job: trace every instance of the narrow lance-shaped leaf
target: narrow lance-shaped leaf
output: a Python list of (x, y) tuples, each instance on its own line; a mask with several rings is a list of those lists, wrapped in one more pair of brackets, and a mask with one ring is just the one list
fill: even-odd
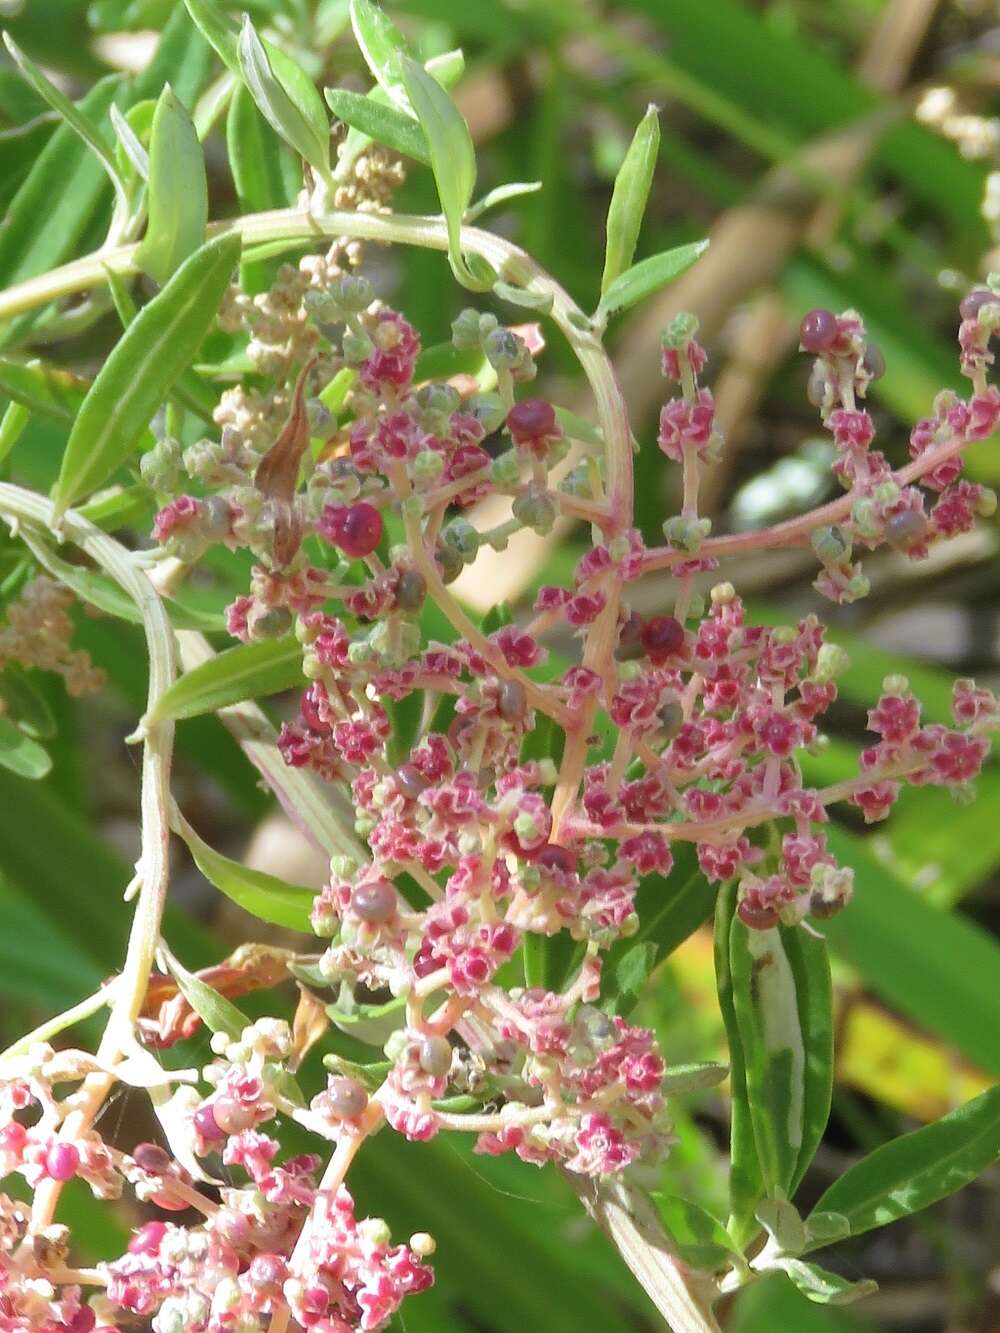
[(34, 413), (62, 424), (71, 422), (79, 409), (86, 392), (87, 382), (71, 372), (45, 365), (39, 361), (24, 363), (0, 357), (0, 394), (22, 404)]
[(0, 716), (0, 765), (22, 777), (34, 780), (42, 778), (50, 771), (52, 764), (51, 758), (45, 749), (6, 717)]
[(779, 932), (785, 954), (794, 979), (799, 1022), (804, 1048), (802, 1136), (797, 1163), (788, 1187), (788, 1194), (792, 1194), (802, 1180), (823, 1138), (829, 1116), (833, 1088), (834, 1042), (833, 996), (829, 959), (825, 940), (796, 927), (780, 927)]
[(411, 104), (407, 97), (409, 89), (404, 84), (401, 68), (401, 59), (409, 57), (409, 49), (402, 35), (380, 7), (367, 0), (351, 0), (350, 9), (352, 28), (360, 50), (372, 74), (392, 103), (405, 113), (411, 113)]
[(168, 84), (159, 98), (153, 118), (149, 157), (148, 216), (146, 235), (136, 255), (138, 265), (161, 285), (203, 243), (208, 216), (208, 192), (203, 152), (191, 117)]
[(279, 692), (303, 683), (301, 646), (292, 635), (278, 639), (236, 646), (221, 653), (181, 677), (163, 693), (145, 720), (147, 725), (169, 718), (177, 719), (193, 717), (251, 698)]
[(5, 32), (3, 38), (9, 52), (26, 79), (39, 94), (79, 136), (100, 161), (115, 189), (120, 209), (126, 213), (129, 206), (128, 193), (113, 157), (97, 126), (83, 109), (72, 102), (45, 76), (41, 69), (22, 52), (9, 34)]
[(381, 103), (371, 96), (366, 96), (340, 88), (324, 89), (324, 95), (331, 110), (338, 119), (375, 141), (428, 166), (431, 161), (426, 136), (418, 123), (395, 107)]
[(809, 1300), (819, 1304), (832, 1305), (845, 1305), (873, 1293), (878, 1289), (877, 1283), (869, 1279), (853, 1282), (813, 1264), (797, 1258), (784, 1258), (778, 1265), (788, 1276), (799, 1291)]
[(143, 308), (115, 346), (90, 389), (74, 424), (53, 494), (58, 515), (76, 499), (96, 489), (133, 453), (151, 418), (194, 355), (213, 321), (239, 255), (240, 237), (229, 234), (211, 241), (187, 259), (155, 298)]
[(731, 1113), (730, 1148), (730, 1197), (731, 1215), (729, 1231), (740, 1245), (745, 1244), (758, 1228), (752, 1214), (764, 1192), (764, 1183), (754, 1135), (747, 1088), (746, 1061), (740, 1027), (737, 1021), (734, 997), (734, 983), (730, 953), (730, 936), (735, 918), (736, 886), (731, 883), (722, 888), (717, 901), (714, 929), (716, 977), (718, 1000), (726, 1031), (729, 1053)]
[(304, 886), (288, 883), (272, 875), (243, 865), (219, 853), (205, 843), (176, 808), (172, 818), (173, 827), (185, 842), (198, 869), (213, 886), (249, 913), (268, 923), (311, 934), (310, 913), (315, 891)]
[(261, 116), (248, 89), (241, 83), (233, 90), (227, 115), (226, 138), (229, 163), (238, 197), (247, 211), (264, 211), (280, 207), (288, 202), (282, 163), (282, 152), (279, 142)]
[(329, 124), (321, 98), (308, 78), (291, 59), (276, 49), (266, 50), (249, 19), (245, 16), (238, 40), (240, 72), (262, 114), (275, 131), (324, 179), (329, 179)]
[(846, 1218), (853, 1236), (917, 1212), (964, 1187), (1000, 1158), (1000, 1085), (995, 1086), (932, 1124), (884, 1144), (843, 1173), (816, 1203), (815, 1213), (836, 1213)]
[(427, 140), (435, 179), (449, 237), (449, 262), (458, 281), (473, 290), (484, 290), (492, 286), (495, 276), (486, 277), (472, 272), (462, 253), (461, 244), (462, 220), (471, 200), (476, 178), (475, 150), (468, 126), (449, 95), (434, 78), (415, 61), (401, 56), (401, 69), (405, 87)]
[(175, 960), (170, 960), (170, 967), (180, 990), (192, 1008), (213, 1033), (223, 1033), (233, 1040), (239, 1040), (245, 1027), (249, 1026), (249, 1020), (240, 1009), (211, 986), (185, 969)]
[[(345, 180), (352, 170), (357, 158), (377, 136), (368, 134), (358, 126), (352, 124), (346, 139), (338, 153), (335, 179)], [(464, 71), (465, 65), (463, 52), (457, 49), (431, 58), (425, 64), (425, 68), (446, 90), (454, 87)], [(393, 108), (391, 100), (383, 88), (377, 82), (363, 99), (384, 110)], [(412, 120), (412, 111), (407, 100), (407, 118)], [(429, 150), (424, 139), (426, 159), (429, 165)]]
[(192, 20), (205, 38), (214, 49), (229, 71), (238, 77), (242, 77), (239, 58), (237, 29), (219, 9), (213, 0), (183, 0)]
[[(124, 115), (113, 103), (110, 109), (110, 119), (118, 139), (119, 155), (119, 163), (123, 157), (142, 181), (147, 181), (149, 176), (149, 155), (137, 134), (130, 118)], [(147, 105), (143, 102), (140, 106), (144, 117)]]
[(746, 1090), (757, 1151), (767, 1192), (788, 1191), (795, 1174), (804, 1139), (805, 1095), (805, 1045), (800, 1025), (795, 979), (778, 929), (751, 930), (736, 916), (730, 929), (730, 962), (733, 1004), (745, 1063)]
[(640, 122), (616, 177), (607, 217), (605, 260), (601, 284), (602, 298), (611, 285), (632, 263), (651, 186), (660, 144), (658, 109), (651, 105)]
[(676, 247), (641, 261), (625, 271), (610, 284), (602, 296), (595, 314), (595, 318), (599, 323), (614, 314), (631, 307), (679, 277), (691, 267), (708, 247), (708, 239)]

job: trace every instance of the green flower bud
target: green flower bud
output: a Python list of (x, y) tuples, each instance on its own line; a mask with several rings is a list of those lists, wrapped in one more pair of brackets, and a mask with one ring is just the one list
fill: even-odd
[(374, 292), (368, 279), (360, 275), (352, 274), (344, 274), (337, 277), (331, 284), (329, 289), (332, 299), (341, 310), (353, 314), (358, 314), (366, 310), (371, 304), (374, 298)]
[(710, 597), (713, 604), (720, 605), (729, 605), (736, 599), (736, 593), (732, 583), (726, 582), (715, 585), (710, 592)]
[(516, 486), (520, 480), (520, 464), (516, 451), (510, 450), (497, 457), (492, 463), (490, 471), (491, 479), (497, 487), (504, 489)]
[(824, 643), (821, 647), (817, 656), (817, 664), (812, 677), (820, 683), (828, 683), (836, 679), (850, 668), (850, 657), (842, 647), (833, 643)]
[(860, 535), (865, 538), (873, 539), (879, 537), (881, 533), (881, 524), (877, 513), (875, 501), (867, 498), (861, 498), (852, 506), (851, 517)]
[(452, 342), (457, 350), (476, 350), (481, 346), (480, 313), (473, 308), (465, 308), (452, 323)]
[(847, 592), (850, 600), (852, 601), (861, 599), (867, 596), (870, 591), (870, 581), (862, 574), (857, 574), (851, 578), (847, 586)]
[(703, 541), (711, 533), (711, 519), (692, 519), (679, 515), (665, 521), (662, 528), (667, 543), (691, 554), (697, 553)]
[(450, 522), (444, 530), (442, 537), (443, 542), (458, 552), (462, 557), (464, 562), (468, 563), (474, 558), (480, 544), (480, 535), (473, 525), (467, 520), (462, 518), (456, 518)]
[(674, 349), (684, 349), (697, 334), (699, 329), (699, 321), (693, 313), (687, 312), (678, 312), (661, 336), (662, 346)]
[(984, 487), (983, 492), (975, 504), (976, 513), (980, 516), (986, 518), (992, 517), (997, 512), (997, 494), (992, 488)]
[(421, 449), (413, 460), (411, 467), (411, 474), (414, 480), (427, 481), (434, 481), (440, 476), (444, 469), (444, 460), (441, 454), (431, 449)]
[(508, 329), (498, 327), (485, 337), (483, 349), (492, 367), (497, 371), (512, 370), (521, 359), (522, 341)]
[(513, 824), (513, 830), (517, 838), (521, 843), (537, 841), (540, 835), (539, 829), (536, 821), (532, 815), (526, 812), (521, 812), (516, 817)]
[(554, 503), (547, 493), (530, 492), (516, 498), (512, 505), (513, 516), (526, 526), (543, 536), (551, 531), (556, 515)]
[(831, 526), (817, 528), (812, 534), (811, 543), (815, 553), (823, 564), (842, 564), (851, 558), (851, 545), (846, 539), (840, 528)]
[(487, 434), (491, 434), (500, 428), (506, 418), (506, 407), (498, 394), (492, 393), (473, 394), (467, 401), (466, 408), (482, 425)]
[(344, 359), (347, 363), (353, 365), (361, 363), (371, 355), (374, 349), (373, 341), (364, 333), (349, 328), (344, 331), (342, 342), (342, 351)]
[(910, 685), (907, 676), (897, 673), (886, 675), (882, 683), (882, 688), (884, 693), (890, 695), (900, 697), (909, 694)]

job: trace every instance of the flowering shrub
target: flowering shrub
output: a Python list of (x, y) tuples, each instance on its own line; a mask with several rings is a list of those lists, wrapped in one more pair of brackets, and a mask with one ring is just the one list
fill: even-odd
[[(344, 1183), (353, 1158), (379, 1130), (415, 1141), (466, 1133), (480, 1153), (562, 1168), (677, 1329), (710, 1329), (716, 1297), (779, 1267), (816, 1300), (859, 1294), (800, 1255), (856, 1229), (864, 1162), (804, 1222), (789, 1201), (820, 1139), (830, 1103), (830, 994), (822, 922), (850, 904), (853, 872), (827, 845), (829, 808), (847, 802), (868, 822), (884, 819), (905, 783), (969, 793), (1000, 720), (996, 697), (965, 679), (955, 685), (953, 726), (926, 722), (905, 678), (886, 678), (854, 778), (821, 788), (804, 781), (800, 757), (815, 746), (848, 659), (814, 615), (786, 625), (755, 625), (728, 573), (745, 552), (812, 545), (820, 594), (846, 604), (869, 591), (859, 554), (888, 544), (915, 562), (995, 509), (995, 495), (962, 477), (962, 450), (1000, 425), (1000, 390), (988, 383), (1000, 286), (977, 287), (961, 303), (958, 343), (969, 396), (943, 391), (911, 436), (911, 462), (897, 469), (876, 448), (865, 393), (885, 369), (857, 311), (805, 313), (800, 347), (814, 359), (808, 392), (833, 443), (841, 498), (768, 529), (716, 537), (698, 505), (702, 478), (724, 449), (695, 316), (678, 316), (663, 333), (659, 450), (681, 477), (681, 512), (665, 517), (662, 545), (647, 547), (633, 522), (633, 435), (601, 338), (605, 321), (696, 261), (698, 245), (631, 264), (657, 134), (654, 115), (643, 120), (616, 183), (602, 300), (590, 318), (514, 245), (465, 224), (475, 170), (468, 133), (438, 79), (414, 61), (381, 11), (353, 0), (353, 24), (381, 95), (330, 93), (330, 105), (352, 128), (332, 168), (313, 93), (247, 22), (239, 35), (203, 0), (189, 13), (316, 180), (299, 208), (216, 225), (208, 243), (197, 211), (202, 152), (169, 88), (157, 104), (147, 149), (126, 125), (124, 206), (104, 251), (0, 296), (6, 316), (143, 268), (161, 287), (137, 316), (117, 293), (128, 327), (81, 404), (52, 499), (0, 484), (0, 508), (45, 573), (25, 588), (0, 636), (2, 659), (59, 671), (78, 692), (100, 683), (71, 640), (65, 605), (75, 593), (106, 611), (125, 602), (144, 625), (151, 663), (149, 707), (141, 723), (143, 836), (133, 930), (123, 970), (92, 997), (18, 1042), (0, 1060), (0, 1161), (33, 1196), (0, 1195), (0, 1329), (207, 1331), (380, 1329), (433, 1281), (430, 1235), (399, 1241)], [(650, 1031), (629, 1021), (629, 998), (676, 940), (658, 939), (639, 904), (659, 899), (695, 913), (690, 930), (715, 908), (720, 997), (731, 1045), (734, 1110), (732, 1211), (719, 1259), (691, 1264), (675, 1237), (636, 1232), (650, 1172), (672, 1149), (671, 1097), (723, 1079), (723, 1067), (674, 1067)], [(218, 709), (289, 813), (330, 856), (330, 878), (318, 895), (241, 867), (206, 847), (173, 804), (168, 786), (174, 719)], [(248, 947), (208, 972), (189, 973), (160, 936), (172, 826), (210, 880), (264, 920), (312, 930), (315, 945), (280, 955)], [(432, 349), (360, 272), (364, 241), (445, 248), (458, 283), (521, 309), (514, 324), (470, 306), (454, 322), (450, 346)], [(593, 539), (564, 584), (541, 586), (526, 624), (499, 608), (477, 622), (453, 586), (524, 528), (545, 536), (561, 518), (588, 524)], [(129, 1193), (153, 1209), (119, 1256), (80, 1270), (57, 1209), (63, 1185), (78, 1178), (101, 1200)], [(189, 367), (215, 316), (243, 353), (245, 376), (221, 394), (204, 438), (185, 438), (177, 411), (205, 387)], [(186, 578), (238, 551), (249, 555), (249, 582), (223, 615), (233, 645), (216, 654), (179, 598)], [(592, 387), (597, 419), (588, 424), (533, 389), (542, 334), (523, 314), (550, 318), (568, 340)], [(82, 503), (138, 455), (138, 480), (114, 494), (156, 496), (151, 549), (130, 553)], [(148, 1089), (163, 1141), (121, 1147), (99, 1117), (114, 1084)], [(370, 139), (430, 160), (442, 199), (441, 221), (390, 212), (401, 165)], [(324, 1084), (307, 1096), (296, 1073), (329, 1026), (358, 1032), (370, 1060), (327, 1051)], [(253, 247), (317, 234), (326, 244), (253, 291)], [(293, 975), (301, 989), (295, 1018), (247, 1018), (233, 1000)], [(980, 1121), (996, 1114), (991, 1099), (955, 1122), (973, 1145), (931, 1202), (981, 1170)], [(299, 681), (297, 714), (275, 736), (248, 700)], [(205, 1024), (212, 1033), (210, 1062), (182, 1070), (155, 1056)], [(108, 1025), (95, 1053), (50, 1044), (71, 1023), (107, 1007)], [(171, 152), (190, 186), (179, 216), (164, 209), (157, 181)], [(658, 574), (658, 613), (632, 610), (630, 590)], [(486, 528), (479, 502), (501, 497), (510, 517)], [(54, 543), (76, 544), (101, 573), (65, 562)], [(168, 396), (167, 428), (148, 437), (149, 420)], [(15, 54), (45, 96), (44, 75)]]

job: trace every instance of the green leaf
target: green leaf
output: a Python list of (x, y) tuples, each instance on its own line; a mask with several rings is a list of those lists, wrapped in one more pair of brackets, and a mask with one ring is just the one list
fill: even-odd
[(213, 322), (239, 254), (240, 241), (237, 235), (226, 235), (208, 242), (182, 265), (160, 292), (142, 309), (111, 352), (88, 393), (73, 428), (52, 497), (59, 515), (75, 500), (97, 488), (132, 454), (151, 418), (198, 349)]
[(309, 78), (292, 59), (276, 48), (265, 49), (249, 18), (245, 15), (238, 41), (239, 70), (261, 113), (276, 132), (327, 181), (330, 176), (329, 153), (329, 123), (320, 97)]
[(177, 719), (194, 717), (247, 699), (275, 693), (303, 684), (302, 647), (292, 635), (258, 643), (242, 644), (224, 651), (182, 676), (163, 693), (145, 720), (147, 725), (169, 718)]
[(241, 1010), (212, 987), (193, 974), (187, 971), (175, 960), (170, 960), (168, 964), (182, 994), (212, 1033), (224, 1033), (232, 1040), (239, 1040), (244, 1029), (251, 1023)]
[(679, 246), (641, 261), (625, 271), (612, 282), (602, 296), (594, 316), (599, 323), (610, 316), (633, 306), (686, 272), (708, 248), (709, 240), (704, 240)]
[(799, 1291), (808, 1299), (816, 1303), (838, 1305), (847, 1304), (878, 1291), (878, 1284), (870, 1279), (852, 1282), (811, 1263), (798, 1259), (782, 1259), (777, 1265), (787, 1275)]
[[(605, 981), (602, 991), (606, 998), (614, 996), (613, 984), (618, 964), (636, 945), (648, 942), (654, 943), (656, 951), (650, 970), (654, 968), (696, 930), (711, 917), (717, 892), (701, 872), (694, 849), (690, 844), (674, 844), (674, 866), (668, 876), (647, 876), (641, 881), (636, 900), (639, 929), (635, 935), (615, 943), (607, 952), (603, 974)], [(617, 1012), (624, 1015), (629, 1009), (618, 1002)]]
[(858, 1235), (921, 1210), (964, 1187), (1000, 1158), (1000, 1084), (931, 1124), (882, 1145), (842, 1174), (817, 1202), (814, 1213), (834, 1212), (847, 1218), (851, 1235)]
[(327, 88), (323, 91), (328, 105), (336, 117), (373, 140), (426, 165), (431, 165), (431, 156), (426, 137), (419, 125), (410, 117), (391, 105), (385, 105), (370, 96), (366, 96), (340, 88)]
[(71, 372), (46, 365), (37, 360), (24, 363), (0, 357), (0, 393), (27, 408), (32, 412), (61, 424), (71, 422), (78, 411), (86, 393), (87, 382)]
[(658, 157), (660, 140), (658, 108), (651, 105), (640, 122), (616, 177), (607, 217), (605, 259), (601, 285), (602, 299), (611, 286), (631, 265), (635, 251)]
[[(69, 124), (61, 124), (52, 135), (8, 207), (0, 235), (0, 283), (9, 286), (61, 264), (72, 253), (108, 187), (104, 170)], [(122, 82), (113, 75), (96, 84), (78, 105), (92, 120), (99, 121), (119, 94)]]
[(227, 115), (226, 136), (229, 164), (240, 203), (246, 211), (265, 211), (283, 206), (289, 202), (279, 141), (266, 125), (247, 87), (241, 83), (233, 91)]
[(737, 1018), (735, 1000), (735, 985), (730, 952), (730, 938), (735, 918), (737, 887), (732, 881), (722, 889), (717, 900), (714, 930), (714, 946), (717, 991), (720, 1009), (726, 1030), (729, 1053), (731, 1112), (730, 1147), (730, 1203), (732, 1215), (728, 1229), (738, 1243), (743, 1246), (757, 1232), (754, 1211), (764, 1192), (764, 1180), (755, 1138), (747, 1084), (746, 1059), (741, 1028)]
[(855, 1313), (831, 1307), (823, 1308), (805, 1299), (785, 1276), (775, 1271), (763, 1275), (760, 1280), (742, 1289), (737, 1295), (729, 1333), (836, 1333), (876, 1333), (875, 1326)]
[(136, 254), (136, 263), (161, 286), (203, 243), (208, 217), (207, 182), (203, 152), (191, 117), (168, 83), (158, 100), (153, 118), (149, 155), (148, 222), (145, 237)]
[(411, 109), (402, 73), (401, 61), (409, 55), (408, 47), (402, 35), (380, 7), (367, 0), (351, 0), (350, 8), (351, 22), (357, 44), (373, 76), (392, 103), (405, 113), (409, 113)]
[(632, 944), (617, 962), (614, 969), (613, 999), (609, 1007), (615, 1014), (627, 1014), (632, 1010), (642, 994), (656, 961), (658, 951), (655, 943), (648, 941)]
[(788, 1188), (789, 1195), (794, 1194), (823, 1139), (829, 1117), (834, 1077), (834, 1024), (832, 983), (826, 942), (798, 927), (780, 927), (779, 932), (784, 952), (793, 975), (798, 1009), (798, 1019), (804, 1047), (802, 1138), (797, 1164)]
[(854, 868), (856, 892), (848, 910), (823, 923), (823, 931), (836, 953), (856, 967), (874, 993), (929, 1031), (939, 1035), (991, 1075), (1000, 1076), (1000, 1048), (994, 1035), (1000, 1030), (1000, 990), (983, 984), (983, 978), (1000, 976), (1000, 946), (984, 930), (962, 916), (939, 909), (903, 885), (890, 869), (878, 862), (863, 839), (832, 823), (828, 835), (829, 848), (839, 863)]
[(22, 777), (34, 780), (42, 778), (51, 770), (52, 762), (47, 751), (5, 716), (0, 716), (0, 765)]
[(465, 223), (470, 224), (489, 210), (513, 199), (538, 192), (543, 188), (543, 181), (533, 181), (529, 182), (514, 182), (494, 188), (467, 209), (464, 218)]
[(449, 261), (456, 277), (462, 284), (475, 290), (485, 290), (490, 285), (471, 272), (462, 254), (461, 245), (462, 220), (471, 200), (476, 178), (476, 165), (474, 145), (467, 125), (451, 98), (436, 80), (415, 61), (405, 56), (400, 58), (403, 82), (428, 143), (432, 168), (449, 236)]
[(116, 158), (123, 175), (129, 174), (141, 181), (146, 182), (149, 178), (149, 154), (136, 132), (133, 121), (137, 118), (145, 120), (155, 114), (156, 103), (143, 102), (132, 108), (127, 116), (123, 114), (116, 105), (112, 104), (110, 111), (110, 118), (117, 137)]
[(97, 158), (105, 170), (115, 189), (119, 205), (123, 212), (127, 212), (129, 205), (129, 196), (114, 159), (97, 125), (82, 107), (71, 102), (18, 47), (8, 32), (4, 32), (3, 38), (8, 50), (24, 76), (36, 91), (75, 132)]
[(175, 811), (172, 821), (174, 829), (184, 840), (198, 869), (213, 886), (252, 915), (272, 924), (311, 934), (310, 913), (315, 891), (304, 886), (289, 883), (269, 874), (243, 865), (217, 852), (204, 842), (179, 812)]
[(733, 1004), (745, 1065), (746, 1091), (758, 1158), (767, 1192), (788, 1194), (804, 1144), (805, 1112), (805, 1043), (800, 1023), (796, 982), (779, 929), (751, 930), (735, 915), (730, 928), (729, 946)]
[(50, 739), (56, 735), (56, 722), (49, 704), (32, 679), (33, 674), (14, 663), (8, 663), (0, 673), (0, 697), (4, 705), (4, 716), (9, 718), (25, 733), (34, 739)]
[(652, 1196), (661, 1220), (684, 1262), (694, 1268), (709, 1272), (715, 1271), (729, 1266), (738, 1249), (721, 1222), (698, 1204), (685, 1198), (653, 1191)]
[(239, 57), (239, 49), (238, 34), (236, 28), (211, 0), (183, 0), (189, 15), (204, 37), (214, 49), (231, 73), (242, 78)]

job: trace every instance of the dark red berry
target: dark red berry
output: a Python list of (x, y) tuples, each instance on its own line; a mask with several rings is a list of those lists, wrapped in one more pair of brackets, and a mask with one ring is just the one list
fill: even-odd
[(926, 517), (918, 511), (904, 510), (889, 517), (886, 522), (885, 533), (887, 541), (893, 546), (904, 550), (920, 541), (926, 536), (929, 525)]
[(445, 1077), (449, 1072), (452, 1064), (453, 1054), (451, 1045), (444, 1036), (428, 1036), (421, 1039), (419, 1049), (418, 1062), (424, 1071), (434, 1077)]
[(78, 1149), (72, 1144), (65, 1142), (56, 1142), (48, 1149), (45, 1160), (46, 1172), (51, 1179), (62, 1182), (68, 1181), (75, 1176), (80, 1164), (80, 1155)]
[(871, 381), (879, 380), (885, 374), (886, 366), (884, 357), (878, 345), (874, 343), (868, 343), (865, 348), (861, 365)]
[(194, 1125), (199, 1134), (207, 1141), (217, 1141), (226, 1137), (225, 1131), (221, 1128), (215, 1116), (213, 1103), (205, 1103), (194, 1114), (193, 1119)]
[(979, 312), (986, 304), (1000, 304), (1000, 297), (987, 288), (977, 288), (969, 292), (961, 302), (959, 308), (960, 314), (963, 320), (974, 320), (978, 318)]
[(364, 1111), (368, 1103), (368, 1094), (365, 1088), (358, 1080), (344, 1076), (336, 1076), (329, 1079), (325, 1101), (332, 1113), (342, 1119), (353, 1119)]
[(499, 686), (497, 707), (501, 718), (508, 722), (514, 722), (522, 720), (527, 710), (527, 699), (524, 687), (519, 681), (506, 680)]
[(162, 1174), (170, 1169), (171, 1159), (163, 1148), (153, 1143), (144, 1142), (137, 1145), (132, 1154), (137, 1165), (143, 1170), (155, 1174)]
[(556, 844), (546, 844), (534, 858), (536, 864), (547, 870), (571, 874), (576, 870), (576, 858), (568, 849)]
[(772, 906), (758, 906), (745, 899), (738, 905), (737, 914), (748, 928), (759, 930), (770, 929), (777, 925), (779, 920), (778, 912)]
[(526, 442), (556, 436), (560, 433), (553, 407), (546, 401), (539, 399), (526, 399), (514, 405), (507, 416), (507, 426), (514, 442)]
[(679, 652), (684, 644), (685, 635), (683, 626), (679, 620), (672, 616), (657, 616), (647, 621), (641, 631), (641, 642), (646, 653), (654, 664), (662, 663)]
[(403, 764), (396, 771), (395, 775), (397, 785), (402, 795), (409, 799), (414, 800), (427, 788), (428, 782), (416, 767), (412, 764)]
[(618, 661), (628, 661), (641, 657), (644, 653), (642, 642), (642, 634), (645, 622), (638, 613), (632, 612), (621, 626), (614, 655)]
[(836, 339), (838, 331), (838, 319), (832, 311), (825, 309), (813, 309), (803, 319), (800, 326), (800, 345), (802, 350), (814, 354), (818, 354), (828, 350)]
[(351, 911), (362, 920), (371, 924), (380, 924), (389, 920), (397, 911), (397, 898), (393, 886), (386, 879), (377, 879), (360, 884), (351, 892)]
[(384, 525), (381, 513), (372, 505), (363, 501), (350, 506), (327, 506), (319, 522), (319, 530), (324, 537), (351, 558), (362, 558), (370, 554), (377, 548), (382, 536)]
[(152, 1220), (141, 1226), (133, 1235), (128, 1244), (128, 1251), (135, 1254), (155, 1254), (167, 1230), (166, 1224), (159, 1220)]

